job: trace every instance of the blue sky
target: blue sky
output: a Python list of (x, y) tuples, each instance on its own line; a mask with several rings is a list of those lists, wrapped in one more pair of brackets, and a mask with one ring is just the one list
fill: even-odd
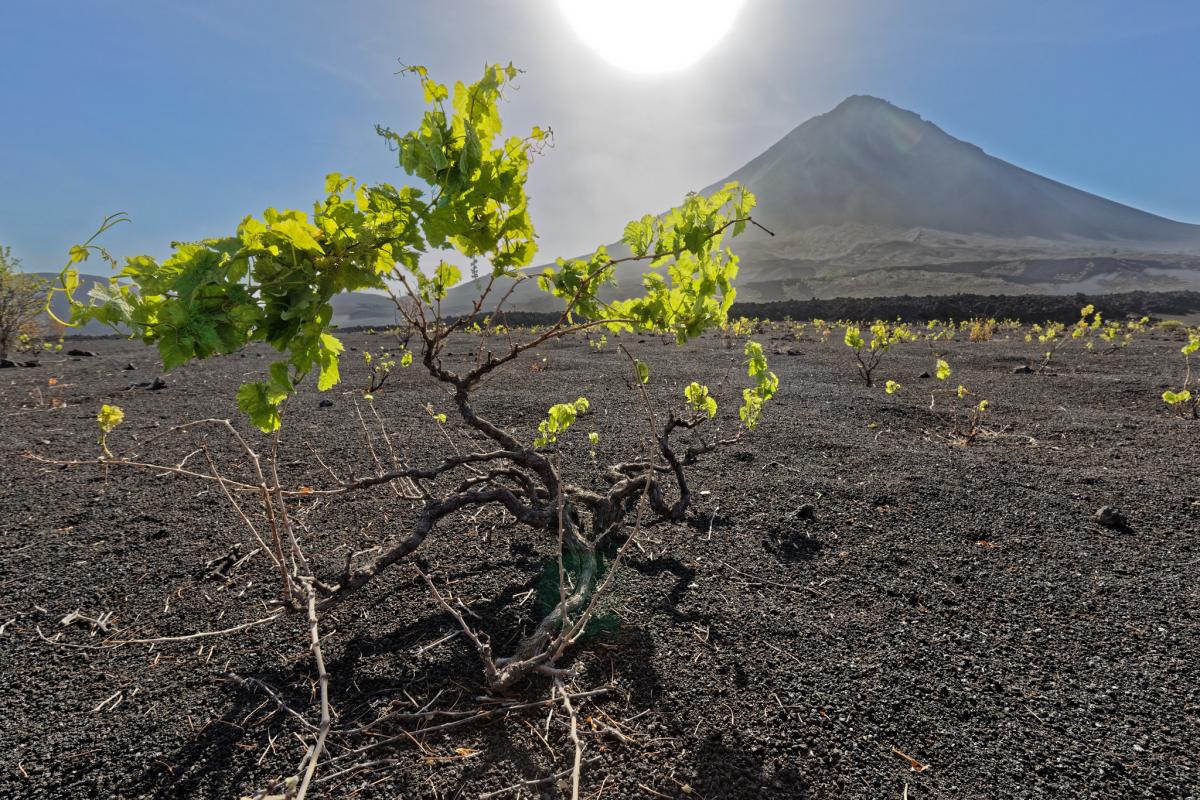
[(529, 189), (544, 256), (573, 255), (616, 237), (626, 219), (663, 208), (736, 169), (799, 124), (855, 93), (879, 95), (1006, 160), (1069, 184), (1176, 219), (1200, 224), (1200, 2), (972, 2), (920, 0), (748, 0), (728, 37), (691, 70), (657, 77), (632, 76), (609, 66), (567, 29), (554, 0), (289, 2), (96, 0), (52, 3), (11, 1), (0, 18), (0, 239), (33, 270), (58, 270), (69, 245), (87, 236), (106, 213), (122, 209), (134, 218), (105, 239), (116, 255), (166, 254), (170, 242), (230, 233), (241, 217), (270, 206), (307, 208), (320, 193), (323, 174), (336, 170), (371, 181), (401, 181), (393, 156), (374, 135), (375, 122), (405, 129), (421, 112), (419, 87), (395, 75), (398, 61), (427, 64), (442, 81), (475, 78), (486, 61), (512, 61), (528, 71), (504, 113), (516, 130), (546, 123), (556, 131), (557, 145), (534, 165)]

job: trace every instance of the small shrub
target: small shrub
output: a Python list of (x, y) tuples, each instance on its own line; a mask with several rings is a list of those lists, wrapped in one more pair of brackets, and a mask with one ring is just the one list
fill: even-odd
[(975, 319), (971, 321), (969, 332), (969, 341), (977, 343), (990, 341), (994, 334), (996, 327), (996, 320), (990, 319)]
[(1189, 340), (1181, 349), (1185, 363), (1185, 376), (1181, 386), (1178, 390), (1166, 390), (1162, 396), (1163, 401), (1181, 417), (1195, 419), (1200, 419), (1200, 390), (1194, 391), (1194, 383), (1190, 360), (1192, 355), (1200, 349), (1200, 329), (1189, 331)]
[(0, 358), (6, 358), (16, 350), (40, 351), (44, 349), (37, 320), (44, 310), (47, 282), (19, 271), (20, 260), (11, 255), (11, 247), (0, 247)]
[(900, 324), (891, 325), (883, 322), (875, 322), (869, 329), (871, 337), (868, 343), (858, 325), (846, 325), (843, 339), (845, 344), (853, 350), (858, 374), (868, 388), (874, 386), (874, 374), (886, 352), (895, 344), (910, 340), (912, 335), (907, 326)]
[(942, 404), (950, 408), (949, 417), (943, 417), (944, 422), (952, 435), (962, 443), (969, 445), (985, 432), (984, 423), (990, 411), (990, 400), (978, 398), (964, 385), (960, 383), (955, 390), (950, 390), (945, 385), (954, 372), (947, 360), (939, 359), (935, 367), (935, 378), (942, 383), (931, 392), (930, 410), (937, 414), (937, 399), (939, 395), (943, 398)]

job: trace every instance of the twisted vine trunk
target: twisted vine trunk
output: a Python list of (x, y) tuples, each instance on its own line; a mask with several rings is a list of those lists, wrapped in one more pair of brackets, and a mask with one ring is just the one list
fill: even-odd
[(570, 615), (582, 611), (590, 600), (597, 575), (596, 545), (581, 536), (568, 507), (563, 516), (563, 550), (559, 557), (575, 566), (575, 570), (563, 574), (573, 579), (573, 585), (568, 593), (545, 615), (532, 632), (519, 642), (512, 655), (497, 660), (498, 673), (490, 685), (493, 690), (503, 690), (535, 671), (540, 671), (559, 656), (569, 642), (562, 639), (572, 621)]

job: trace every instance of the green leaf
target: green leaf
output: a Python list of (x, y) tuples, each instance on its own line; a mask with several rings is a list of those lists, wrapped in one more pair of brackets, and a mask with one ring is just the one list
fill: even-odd
[(314, 237), (318, 230), (296, 219), (284, 219), (271, 225), (272, 232), (282, 235), (289, 243), (300, 250), (320, 254), (324, 253), (321, 246)]
[(269, 379), (267, 383), (267, 400), (276, 405), (281, 402), (294, 392), (294, 387), (289, 374), (287, 362), (275, 362), (269, 366)]
[(717, 409), (717, 405), (715, 399), (710, 396), (710, 392), (707, 386), (692, 382), (684, 391), (685, 397), (694, 410), (705, 413), (710, 418), (715, 416)]
[(338, 359), (344, 348), (343, 344), (335, 337), (326, 333), (322, 333), (319, 338), (317, 359), (319, 366), (318, 391), (326, 391), (341, 381), (338, 365)]
[(478, 136), (474, 129), (467, 129), (463, 149), (460, 156), (459, 167), (461, 175), (465, 178), (469, 178), (475, 170), (479, 168), (483, 158), (483, 148)]
[(557, 442), (559, 436), (565, 432), (575, 421), (579, 413), (583, 413), (587, 408), (587, 400), (581, 397), (573, 403), (556, 404), (550, 407), (547, 418), (538, 424), (538, 434), (534, 441), (535, 447), (544, 447)]
[(441, 299), (445, 297), (449, 289), (461, 281), (461, 273), (459, 269), (453, 265), (443, 261), (436, 267), (432, 281), (433, 289), (433, 295), (435, 299)]
[(649, 368), (647, 364), (640, 360), (635, 360), (635, 367), (639, 381), (643, 384), (649, 383)]
[(653, 231), (654, 217), (647, 215), (638, 220), (629, 222), (624, 230), (623, 239), (624, 243), (628, 245), (635, 256), (642, 256), (648, 252), (653, 240)]
[(1171, 405), (1175, 405), (1190, 401), (1192, 396), (1190, 390), (1184, 389), (1179, 392), (1169, 390), (1164, 392), (1162, 397), (1165, 402)]
[(281, 419), (278, 406), (278, 402), (272, 403), (269, 398), (267, 384), (259, 382), (243, 384), (239, 389), (236, 396), (239, 408), (248, 415), (252, 423), (261, 431), (265, 433), (273, 432), (280, 427)]
[(107, 404), (103, 404), (97, 415), (97, 422), (100, 429), (104, 434), (110, 433), (124, 421), (124, 412), (120, 407)]

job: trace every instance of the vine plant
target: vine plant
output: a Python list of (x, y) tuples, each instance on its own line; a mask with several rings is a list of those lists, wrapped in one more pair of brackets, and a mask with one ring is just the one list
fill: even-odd
[(1085, 349), (1090, 350), (1095, 346), (1091, 338), (1100, 331), (1102, 324), (1102, 315), (1090, 304), (1081, 308), (1079, 320), (1070, 327), (1058, 322), (1048, 322), (1043, 326), (1035, 323), (1025, 338), (1027, 342), (1037, 341), (1041, 345), (1047, 348), (1042, 352), (1042, 361), (1035, 370), (1040, 373), (1047, 369), (1058, 352), (1072, 342), (1082, 342)]
[(871, 337), (869, 342), (865, 339), (859, 326), (851, 324), (846, 326), (843, 339), (845, 344), (853, 350), (857, 369), (859, 376), (867, 387), (874, 387), (874, 374), (886, 352), (895, 344), (910, 340), (912, 335), (908, 327), (899, 323), (892, 325), (882, 321), (877, 321), (869, 327)]
[(1200, 419), (1200, 391), (1193, 392), (1194, 379), (1192, 373), (1191, 357), (1200, 347), (1200, 329), (1188, 331), (1188, 342), (1181, 348), (1186, 367), (1184, 379), (1178, 390), (1170, 389), (1163, 392), (1162, 397), (1164, 402), (1173, 409), (1180, 417), (1195, 419)]
[[(685, 466), (756, 428), (779, 383), (757, 342), (745, 343), (747, 383), (733, 431), (722, 432), (717, 393), (694, 381), (663, 416), (646, 391), (650, 368), (620, 346), (630, 362), (630, 385), (645, 408), (647, 434), (640, 458), (595, 466), (594, 486), (565, 480), (557, 448), (590, 403), (584, 396), (552, 404), (537, 431), (520, 432), (478, 410), (474, 398), (489, 380), (546, 343), (594, 331), (666, 334), (680, 344), (723, 325), (734, 297), (738, 258), (725, 243), (753, 224), (754, 195), (734, 182), (709, 195), (691, 194), (669, 212), (629, 222), (621, 238), (631, 254), (613, 258), (603, 246), (585, 259), (559, 259), (535, 277), (538, 288), (562, 303), (557, 322), (522, 336), (504, 324), (504, 305), (537, 252), (525, 187), (530, 162), (551, 139), (550, 129), (535, 127), (525, 136), (503, 136), (498, 106), (519, 71), (510, 66), (489, 66), (475, 84), (440, 85), (420, 66), (406, 68), (419, 80), (427, 107), (418, 126), (405, 134), (377, 127), (414, 186), (365, 185), (338, 173), (330, 174), (311, 212), (268, 209), (260, 217), (246, 216), (232, 236), (175, 245), (170, 258), (134, 257), (86, 302), (74, 295), (80, 281), (74, 265), (95, 253), (112, 258), (92, 240), (75, 247), (55, 289), (73, 302), (72, 325), (94, 320), (127, 330), (158, 351), (166, 368), (239, 350), (252, 342), (266, 342), (280, 354), (261, 378), (239, 387), (235, 402), (258, 430), (274, 436), (266, 457), (226, 419), (181, 424), (178, 433), (214, 428), (230, 438), (253, 474), (240, 478), (223, 473), (205, 449), (210, 471), (150, 463), (133, 449), (118, 452), (110, 439), (121, 412), (110, 408), (100, 415), (102, 456), (67, 463), (163, 469), (218, 484), (279, 574), (279, 615), (307, 614), (315, 659), (320, 659), (318, 619), (400, 564), (414, 565), (438, 607), (453, 616), (480, 656), (489, 690), (503, 693), (534, 673), (549, 676), (566, 708), (574, 696), (563, 687), (572, 675), (557, 664), (579, 638), (646, 512), (671, 521), (683, 520), (692, 501)], [(338, 293), (365, 289), (386, 291), (411, 334), (411, 358), (433, 384), (444, 390), (462, 427), (473, 433), (475, 450), (452, 447), (445, 413), (426, 407), (448, 446), (428, 463), (416, 464), (409, 443), (391, 438), (378, 413), (384, 399), (366, 401), (379, 423), (368, 476), (341, 477), (314, 454), (329, 479), (325, 487), (284, 487), (274, 458), (289, 399), (310, 375), (321, 392), (337, 386), (343, 345), (333, 330), (331, 299)], [(507, 655), (496, 655), (486, 632), (465, 619), (448, 590), (415, 562), (415, 554), (445, 520), (489, 508), (541, 534), (558, 561), (560, 600)], [(295, 515), (303, 503), (382, 491), (384, 501), (415, 504), (415, 523), (390, 535), (382, 546), (331, 566), (333, 557), (308, 552), (297, 536)], [(448, 293), (462, 278), (459, 269), (440, 256), (449, 252), (491, 268), (481, 276), (469, 313), (451, 319), (441, 310)], [(322, 665), (322, 719), (301, 767), (279, 786), (301, 798), (306, 793), (329, 732), (328, 683)], [(455, 334), (485, 329), (493, 333), (466, 367), (448, 364), (448, 343)], [(644, 264), (639, 296), (610, 301), (601, 294), (624, 267)], [(389, 358), (372, 361), (374, 389), (394, 366)], [(599, 554), (611, 544), (619, 550), (606, 572)], [(254, 515), (238, 499), (248, 494), (262, 504)], [(577, 737), (573, 787), (578, 793), (580, 748)], [(675, 436), (691, 436), (682, 452)]]
[(953, 390), (947, 389), (947, 383), (954, 371), (945, 359), (937, 359), (934, 376), (939, 383), (931, 393), (929, 409), (937, 415), (937, 398), (940, 392), (944, 397), (944, 403), (950, 407), (951, 418), (947, 424), (953, 436), (962, 444), (969, 445), (973, 443), (982, 435), (991, 433), (984, 426), (990, 407), (990, 401), (984, 398), (974, 399), (974, 393), (961, 383)]

